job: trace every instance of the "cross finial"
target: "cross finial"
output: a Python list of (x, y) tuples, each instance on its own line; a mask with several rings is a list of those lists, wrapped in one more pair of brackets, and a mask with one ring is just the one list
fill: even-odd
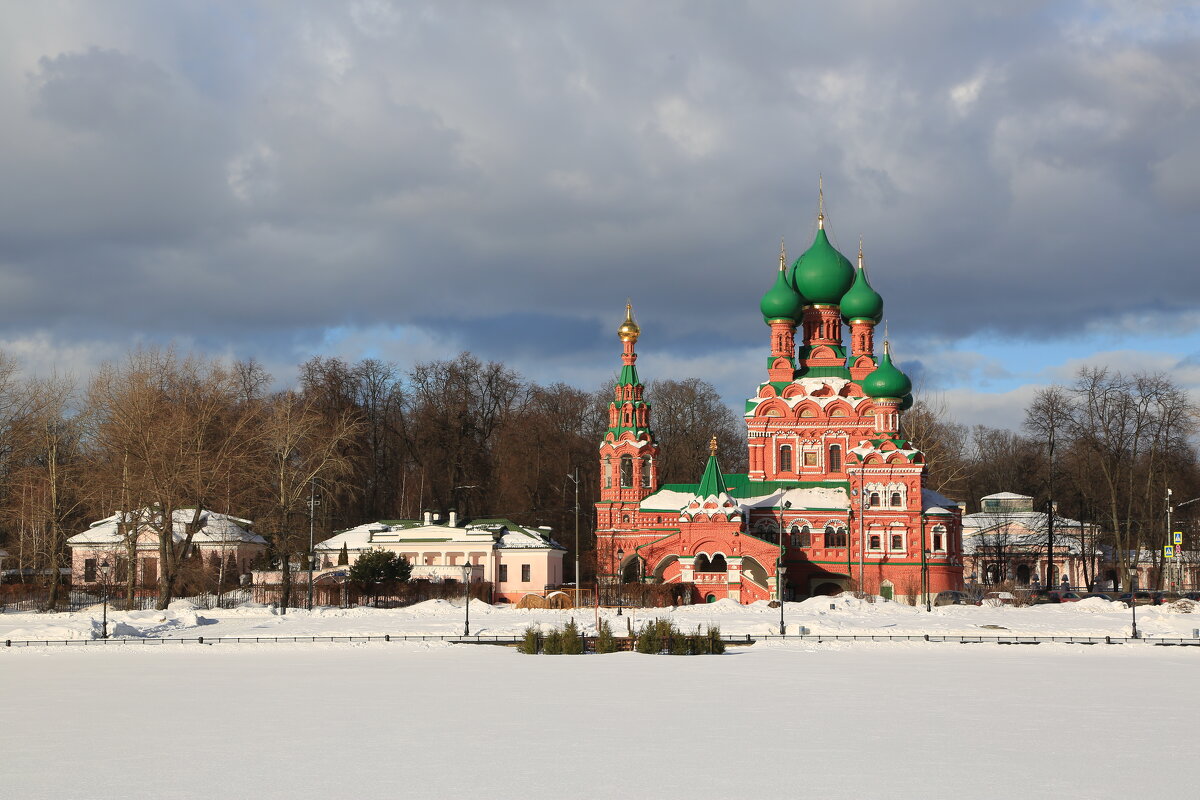
[(858, 267), (861, 269), (863, 266), (863, 237), (860, 233), (860, 238), (858, 252)]
[(709, 445), (710, 452), (710, 456), (716, 457), (718, 445), (717, 437), (714, 435), (711, 439)]
[(784, 238), (781, 236), (781, 242), (779, 260), (779, 269), (781, 272), (785, 270), (786, 260), (786, 251)]
[(824, 224), (823, 190), (823, 174), (819, 174), (819, 193), (818, 200), (819, 204), (818, 215), (818, 228), (823, 230)]

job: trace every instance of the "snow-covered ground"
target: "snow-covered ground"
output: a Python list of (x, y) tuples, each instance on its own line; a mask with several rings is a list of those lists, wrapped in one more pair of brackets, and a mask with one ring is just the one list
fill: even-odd
[[(946, 606), (929, 611), (894, 602), (868, 602), (844, 595), (785, 604), (784, 614), (789, 634), (798, 632), (802, 626), (815, 634), (924, 634), (1082, 636), (1128, 636), (1132, 613), (1124, 604), (1092, 599), (1070, 604), (1015, 607)], [(251, 605), (233, 609), (202, 610), (180, 600), (166, 611), (109, 612), (109, 633), (115, 637), (146, 638), (261, 636), (321, 636), (425, 634), (461, 635), (464, 615), (462, 605), (436, 599), (406, 608), (385, 610), (371, 608), (292, 610), (285, 615), (272, 608)], [(673, 618), (682, 630), (713, 624), (727, 634), (777, 634), (780, 612), (761, 602), (746, 607), (725, 599), (717, 603), (666, 609), (626, 609), (622, 619), (611, 608), (598, 612), (613, 623), (618, 635), (656, 615)], [(0, 640), (89, 639), (100, 636), (101, 606), (77, 612), (50, 614), (32, 612), (0, 614)], [(574, 617), (588, 634), (595, 631), (596, 610), (525, 610), (473, 601), (470, 610), (471, 634), (515, 635), (536, 624), (558, 624)], [(1195, 613), (1185, 612), (1192, 604), (1137, 608), (1138, 630), (1147, 637), (1191, 637), (1200, 624), (1200, 605)]]
[(1195, 794), (1194, 755), (1200, 648), (1047, 644), (1028, 646), (782, 642), (775, 640), (713, 656), (681, 657), (637, 655), (524, 656), (510, 648), (418, 642), (77, 648), (43, 647), (0, 649), (0, 787), (7, 798), (71, 798), (666, 798), (808, 796), (838, 798), (1186, 797)]

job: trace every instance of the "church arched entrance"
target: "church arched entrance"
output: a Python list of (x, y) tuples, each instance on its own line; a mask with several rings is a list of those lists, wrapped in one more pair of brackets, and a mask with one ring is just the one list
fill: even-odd
[(833, 596), (842, 593), (843, 589), (838, 583), (829, 582), (825, 582), (817, 585), (813, 591), (813, 596)]
[(1025, 564), (1020, 564), (1016, 570), (1016, 580), (1019, 585), (1026, 586), (1030, 583), (1030, 579), (1031, 571), (1029, 565)]

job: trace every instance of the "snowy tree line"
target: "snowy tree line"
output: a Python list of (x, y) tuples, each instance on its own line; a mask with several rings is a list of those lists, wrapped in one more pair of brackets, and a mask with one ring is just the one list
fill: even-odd
[[(597, 498), (597, 446), (606, 424), (611, 384), (590, 392), (562, 384), (541, 387), (499, 363), (484, 363), (469, 353), (404, 369), (383, 361), (314, 357), (300, 366), (297, 384), (282, 390), (255, 360), (230, 362), (164, 350), (141, 350), (101, 367), (85, 385), (63, 378), (22, 378), (16, 361), (0, 354), (0, 541), (11, 556), (5, 566), (34, 571), (51, 584), (51, 603), (59, 589), (56, 570), (69, 564), (64, 540), (96, 520), (120, 511), (155, 510), (133, 521), (156, 530), (159, 547), (158, 603), (163, 607), (178, 593), (200, 508), (248, 518), (269, 543), (272, 564), (306, 559), (310, 495), (316, 496), (313, 524), (319, 540), (334, 531), (377, 519), (418, 518), (424, 510), (457, 511), (464, 516), (503, 516), (525, 524), (552, 526), (563, 545), (574, 547), (574, 484), (567, 476), (578, 468), (583, 578), (589, 578), (592, 506)], [(652, 423), (664, 447), (659, 473), (664, 482), (694, 482), (701, 472), (710, 436), (717, 435), (727, 470), (745, 469), (745, 430), (711, 385), (694, 379), (650, 383), (647, 397), (654, 406)], [(165, 523), (175, 511), (194, 514), (182, 541), (173, 541)], [(133, 570), (128, 570), (123, 592), (134, 594)]]
[[(928, 400), (919, 401), (902, 419), (903, 430), (926, 452), (930, 479), (928, 485), (946, 495), (975, 502), (989, 494), (1008, 491), (1036, 497), (1035, 508), (1044, 510), (1052, 497), (1059, 514), (1099, 526), (1104, 544), (1111, 546), (1125, 586), (1140, 552), (1150, 556), (1160, 576), (1164, 545), (1169, 543), (1166, 523), (1167, 489), (1173, 489), (1175, 504), (1200, 496), (1200, 466), (1196, 439), (1200, 410), (1184, 389), (1167, 374), (1127, 374), (1103, 368), (1083, 368), (1069, 386), (1056, 385), (1039, 390), (1027, 408), (1022, 432), (977, 425), (970, 428), (950, 420), (943, 406)], [(1200, 544), (1200, 531), (1195, 522), (1200, 502), (1173, 519), (1172, 529), (1185, 531), (1185, 548), (1194, 551)]]

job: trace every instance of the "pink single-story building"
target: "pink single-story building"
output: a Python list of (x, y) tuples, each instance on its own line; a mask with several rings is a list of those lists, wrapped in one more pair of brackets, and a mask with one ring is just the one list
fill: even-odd
[[(71, 551), (71, 571), (73, 584), (92, 584), (101, 580), (100, 565), (107, 561), (112, 570), (112, 580), (124, 582), (128, 566), (128, 547), (131, 536), (135, 541), (135, 580), (138, 586), (149, 587), (156, 585), (160, 573), (158, 532), (147, 523), (155, 512), (144, 509), (135, 512), (119, 513), (92, 523), (88, 529), (69, 538), (67, 544)], [(235, 575), (249, 574), (251, 564), (268, 546), (264, 538), (247, 530), (253, 524), (248, 520), (201, 509), (197, 528), (192, 537), (190, 553), (198, 554), (205, 564), (215, 564), (222, 568), (233, 568)], [(195, 516), (195, 509), (179, 509), (174, 512), (173, 539), (177, 544), (186, 538), (186, 526)]]
[(353, 564), (362, 553), (375, 549), (389, 550), (405, 557), (412, 566), (411, 579), (471, 581), (493, 583), (493, 602), (516, 602), (529, 593), (542, 593), (545, 589), (562, 584), (564, 548), (552, 540), (549, 528), (523, 526), (506, 519), (495, 518), (477, 519), (463, 524), (452, 511), (444, 524), (432, 513), (426, 513), (423, 520), (386, 520), (361, 525), (338, 533), (314, 546), (318, 575), (337, 570), (341, 553), (345, 550), (348, 563)]

